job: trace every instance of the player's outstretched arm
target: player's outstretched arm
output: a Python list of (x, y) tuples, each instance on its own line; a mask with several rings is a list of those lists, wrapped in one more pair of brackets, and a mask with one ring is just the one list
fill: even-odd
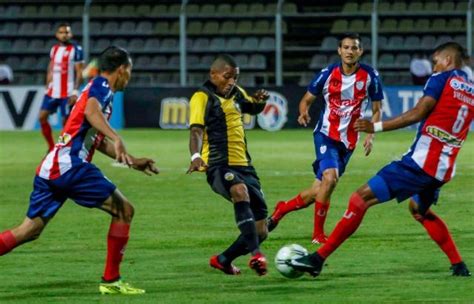
[(379, 125), (373, 123), (365, 119), (358, 119), (355, 124), (355, 131), (361, 132), (372, 133), (382, 131), (388, 131), (402, 128), (413, 124), (418, 122), (427, 117), (434, 107), (437, 101), (433, 97), (429, 96), (423, 96), (418, 102), (416, 106), (408, 111), (403, 113), (396, 117), (379, 123)]
[(200, 152), (202, 148), (202, 144), (203, 136), (204, 131), (202, 126), (192, 126), (190, 130), (189, 148), (191, 156), (191, 162), (189, 167), (187, 171), (187, 175), (195, 171), (201, 171), (207, 167), (207, 165), (201, 157)]
[(304, 96), (302, 98), (299, 104), (299, 116), (297, 120), (299, 124), (306, 127), (310, 122), (311, 118), (309, 114), (309, 109), (311, 105), (314, 101), (316, 97), (312, 94), (310, 92), (306, 92)]
[[(371, 122), (374, 123), (381, 121), (382, 112), (381, 111), (381, 101), (372, 101), (372, 117)], [(367, 156), (371, 153), (373, 146), (374, 134), (373, 134), (368, 133), (366, 137), (363, 144), (365, 153), (365, 156)]]
[(122, 140), (118, 134), (113, 130), (101, 110), (101, 107), (98, 100), (95, 98), (89, 98), (86, 105), (85, 114), (87, 121), (98, 131), (103, 134), (108, 138), (112, 140), (114, 148), (115, 158), (118, 162), (126, 164), (130, 166), (133, 162), (131, 156), (127, 152), (124, 144)]
[[(157, 174), (159, 173), (159, 169), (155, 165), (155, 161), (151, 159), (147, 158), (136, 158), (129, 154), (132, 161), (130, 167), (136, 170), (141, 171), (148, 175)], [(104, 154), (114, 159), (116, 159), (115, 149), (113, 144), (105, 137), (101, 142), (97, 149)]]

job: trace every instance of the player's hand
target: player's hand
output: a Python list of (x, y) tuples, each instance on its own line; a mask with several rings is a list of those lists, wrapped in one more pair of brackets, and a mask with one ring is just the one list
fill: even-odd
[(186, 173), (189, 174), (196, 171), (203, 171), (207, 170), (208, 165), (204, 162), (202, 158), (198, 157), (192, 161)]
[(258, 102), (265, 102), (269, 97), (269, 92), (263, 89), (260, 89), (254, 93), (253, 98)]
[(367, 156), (371, 153), (373, 145), (374, 134), (368, 134), (365, 139), (364, 142), (363, 147), (364, 145), (365, 156)]
[(132, 156), (127, 153), (125, 146), (121, 139), (120, 138), (115, 141), (114, 142), (114, 148), (117, 162), (122, 163), (130, 167), (133, 164), (133, 160)]
[(75, 95), (71, 95), (68, 100), (68, 104), (69, 106), (73, 106), (76, 102), (78, 98), (79, 97)]
[(311, 118), (308, 112), (303, 112), (305, 113), (300, 113), (300, 114), (297, 120), (299, 124), (305, 127), (310, 123), (311, 119)]
[(354, 125), (355, 129), (355, 131), (359, 132), (374, 133), (374, 127), (372, 122), (368, 120), (364, 119), (357, 119)]
[(155, 166), (155, 161), (151, 159), (147, 158), (133, 158), (133, 162), (131, 165), (132, 168), (136, 170), (141, 171), (146, 174), (150, 176), (153, 174), (157, 174), (159, 173), (159, 169)]

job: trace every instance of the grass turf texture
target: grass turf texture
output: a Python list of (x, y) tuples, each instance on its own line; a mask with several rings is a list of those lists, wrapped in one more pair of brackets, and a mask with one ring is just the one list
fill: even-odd
[[(307, 276), (294, 280), (285, 279), (274, 269), (273, 258), (278, 249), (285, 244), (298, 243), (312, 251), (317, 247), (311, 244), (313, 207), (288, 215), (262, 246), (270, 262), (270, 273), (264, 277), (258, 277), (247, 267), (248, 257), (240, 257), (235, 263), (244, 270), (241, 276), (227, 276), (207, 266), (209, 257), (227, 247), (237, 236), (231, 205), (210, 190), (202, 174), (185, 175), (189, 160), (187, 131), (127, 130), (121, 132), (132, 155), (153, 157), (162, 171), (159, 176), (149, 177), (133, 170), (111, 166), (112, 161), (98, 152), (94, 162), (135, 205), (136, 211), (122, 272), (124, 279), (148, 292), (144, 295), (133, 297), (102, 296), (98, 295), (98, 283), (103, 270), (106, 251), (106, 235), (110, 219), (106, 213), (81, 207), (68, 200), (37, 241), (21, 246), (8, 255), (0, 257), (0, 303), (7, 303), (160, 303), (230, 303), (403, 302), (474, 302), (473, 278), (450, 277), (447, 259), (425, 232), (422, 226), (410, 217), (406, 202), (399, 205), (393, 201), (371, 209), (357, 232), (329, 260), (320, 277), (313, 279)], [(250, 152), (263, 186), (270, 213), (277, 200), (290, 198), (313, 182), (311, 163), (314, 157), (311, 130), (277, 132), (251, 131), (247, 134)], [(47, 148), (39, 132), (5, 132), (0, 132), (0, 232), (21, 222), (27, 210), (34, 172)], [(468, 139), (458, 158), (457, 177), (443, 188), (438, 205), (433, 208), (448, 224), (466, 263), (474, 271), (473, 180), (474, 141)], [(373, 153), (366, 159), (361, 146), (357, 149), (333, 196), (326, 229), (329, 233), (343, 213), (350, 194), (388, 162), (400, 157), (412, 142), (414, 132), (400, 131), (377, 135)]]

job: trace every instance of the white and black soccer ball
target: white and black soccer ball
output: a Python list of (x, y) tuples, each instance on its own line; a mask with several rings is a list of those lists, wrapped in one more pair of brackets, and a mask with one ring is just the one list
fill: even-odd
[(304, 273), (300, 271), (295, 270), (290, 266), (288, 266), (287, 262), (293, 259), (296, 259), (308, 255), (308, 251), (300, 245), (296, 244), (287, 245), (282, 247), (277, 253), (275, 257), (275, 265), (278, 271), (284, 276), (288, 278), (296, 278), (301, 277)]

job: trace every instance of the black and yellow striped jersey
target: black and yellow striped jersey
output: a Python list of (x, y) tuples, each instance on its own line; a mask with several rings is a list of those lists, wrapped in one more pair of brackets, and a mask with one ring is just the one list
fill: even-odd
[(190, 127), (198, 126), (204, 128), (203, 144), (201, 154), (204, 161), (210, 166), (216, 165), (247, 166), (251, 166), (251, 159), (247, 149), (246, 139), (242, 119), (242, 113), (257, 114), (261, 112), (265, 106), (265, 102), (257, 102), (253, 97), (249, 96), (243, 88), (236, 86), (227, 97), (220, 96), (216, 91), (216, 87), (208, 80), (192, 97), (190, 101)]

